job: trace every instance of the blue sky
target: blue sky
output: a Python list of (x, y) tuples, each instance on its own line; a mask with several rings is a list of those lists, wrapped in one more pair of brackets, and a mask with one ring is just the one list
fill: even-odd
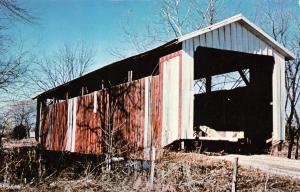
[[(124, 40), (124, 34), (121, 25), (127, 18), (137, 32), (143, 31), (148, 23), (155, 22), (158, 20), (159, 0), (129, 0), (127, 1), (117, 0), (112, 1), (98, 0), (23, 0), (19, 1), (20, 5), (25, 7), (31, 11), (33, 15), (37, 18), (34, 24), (29, 24), (16, 23), (11, 27), (10, 32), (16, 40), (22, 40), (25, 50), (29, 50), (36, 54), (46, 54), (56, 50), (65, 43), (74, 43), (81, 41), (95, 49), (97, 55), (95, 69), (118, 59), (109, 53), (109, 48), (119, 47), (123, 49), (131, 49)], [(257, 5), (260, 0), (224, 0), (225, 3), (221, 17), (231, 16), (240, 12), (255, 22)], [(298, 4), (298, 0), (286, 0), (282, 6), (292, 9), (300, 17), (300, 9)]]
[(97, 55), (96, 59), (97, 63), (97, 66), (109, 63), (116, 59), (109, 54), (108, 49), (119, 45), (122, 40), (123, 31), (120, 26), (122, 21), (127, 18), (130, 13), (134, 14), (133, 22), (137, 28), (143, 28), (148, 19), (151, 18), (151, 10), (154, 3), (149, 1), (100, 1), (92, 0), (88, 1), (78, 0), (70, 1), (72, 0), (51, 0), (47, 1), (43, 0), (28, 0), (20, 2), (22, 5), (28, 8), (37, 19), (34, 24), (29, 25), (20, 23), (13, 25), (12, 32), (17, 39), (21, 39), (25, 48), (34, 48), (34, 51), (43, 54), (56, 49), (64, 43), (74, 43), (80, 41), (95, 48)]

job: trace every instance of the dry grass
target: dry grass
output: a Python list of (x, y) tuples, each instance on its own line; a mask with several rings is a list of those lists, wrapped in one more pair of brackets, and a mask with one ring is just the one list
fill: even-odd
[[(153, 187), (150, 187), (148, 181), (148, 171), (137, 171), (125, 172), (121, 166), (110, 173), (105, 171), (99, 174), (95, 173), (94, 169), (88, 166), (86, 171), (77, 180), (69, 180), (65, 173), (55, 177), (50, 176), (46, 178), (41, 182), (33, 183), (22, 186), (2, 186), (0, 190), (7, 191), (108, 191), (112, 192), (131, 191), (231, 191), (232, 167), (231, 162), (220, 160), (214, 160), (208, 156), (190, 153), (180, 153), (164, 152), (160, 159), (156, 162), (156, 173)], [(270, 175), (257, 170), (247, 168), (239, 167), (238, 180), (238, 191), (300, 191), (300, 181), (289, 178)]]

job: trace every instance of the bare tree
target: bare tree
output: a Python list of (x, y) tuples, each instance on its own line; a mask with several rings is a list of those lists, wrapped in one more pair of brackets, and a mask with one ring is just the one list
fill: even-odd
[(0, 114), (0, 153), (3, 148), (3, 138), (5, 134), (5, 132), (7, 128), (9, 123), (8, 121), (7, 114), (2, 112)]
[[(300, 74), (300, 62), (296, 60), (295, 61), (289, 62), (287, 63), (286, 68), (287, 66), (286, 73), (286, 79), (287, 99), (286, 104), (287, 120), (286, 125), (287, 129), (289, 146), (288, 147), (288, 158), (291, 158), (292, 149), (293, 149), (296, 132), (298, 126), (295, 124), (299, 122), (297, 114), (297, 106), (299, 99), (300, 94), (299, 90)], [(294, 122), (295, 120), (295, 116), (296, 118), (296, 122)]]
[[(130, 23), (132, 15), (130, 13), (126, 20), (121, 23), (122, 28), (126, 45), (127, 47), (129, 45), (135, 52), (130, 54), (140, 53), (154, 47), (163, 42), (166, 42), (173, 38), (177, 38), (185, 34), (209, 25), (213, 24), (218, 21), (219, 17), (218, 16), (222, 14), (223, 0), (193, 0), (189, 1), (177, 0), (163, 0), (159, 1), (160, 8), (158, 14), (157, 22), (149, 22), (145, 28), (144, 32), (136, 32), (136, 27), (131, 27)], [(120, 59), (122, 59), (128, 56), (128, 51), (113, 47), (109, 50), (110, 54)]]
[(27, 71), (28, 70), (28, 66), (25, 60), (26, 60), (26, 55), (25, 53), (21, 53), (15, 56), (11, 56), (7, 59), (4, 58), (0, 59), (0, 89), (6, 91), (8, 91), (8, 87), (17, 83), (21, 81), (24, 75)]
[[(17, 21), (28, 23), (32, 23), (33, 19), (32, 15), (25, 9), (19, 6), (17, 2), (13, 0), (0, 0), (0, 92), (1, 102), (3, 102), (3, 95), (8, 93), (15, 89), (14, 86), (19, 83), (23, 81), (22, 77), (23, 78), (27, 70), (28, 65), (26, 63), (26, 53), (22, 51), (18, 52), (15, 51), (13, 55), (9, 55), (8, 53), (13, 41), (9, 34), (5, 33), (9, 27), (10, 23)], [(0, 150), (2, 147), (2, 139), (9, 122), (8, 114), (1, 109), (3, 109), (1, 106), (0, 115)]]
[[(196, 23), (194, 24), (194, 28), (197, 29), (201, 28), (199, 27), (204, 27), (216, 23), (223, 12), (222, 10), (224, 7), (224, 0), (208, 0), (205, 2), (202, 0), (195, 0), (192, 5), (192, 7), (194, 7), (196, 13), (196, 17), (197, 17), (201, 16), (201, 20), (199, 20), (195, 19)], [(204, 3), (204, 7), (203, 5)]]
[[(300, 130), (300, 122), (298, 112), (299, 107), (299, 103), (297, 101), (296, 105), (295, 115), (295, 120), (296, 124), (293, 130), (293, 133), (296, 141), (295, 158), (296, 159), (300, 158), (299, 157), (299, 148)], [(295, 65), (298, 66), (300, 65), (300, 54), (299, 56), (300, 48), (300, 20), (296, 17), (294, 21), (295, 21), (297, 28), (296, 27), (297, 31), (294, 39), (292, 42), (292, 46), (297, 54), (296, 56), (297, 56), (296, 60), (293, 62), (298, 64)], [(295, 89), (297, 89), (298, 95), (299, 98), (300, 92), (299, 84), (298, 82)], [(293, 75), (297, 78), (299, 83), (300, 75), (298, 71), (298, 74)], [(292, 150), (292, 146), (291, 149), (289, 150)]]
[(3, 136), (7, 136), (11, 135), (14, 131), (16, 127), (21, 127), (25, 130), (21, 130), (25, 133), (25, 136), (29, 137), (29, 132), (33, 127), (34, 129), (35, 121), (36, 110), (35, 107), (35, 102), (32, 100), (22, 100), (24, 101), (12, 102), (4, 106), (1, 111), (0, 114), (0, 145), (2, 140)]
[(0, 0), (0, 89), (8, 92), (8, 87), (20, 81), (24, 75), (27, 70), (27, 65), (24, 64), (25, 60), (26, 52), (22, 51), (18, 51), (13, 55), (9, 55), (8, 52), (9, 47), (11, 47), (13, 41), (9, 35), (5, 34), (5, 30), (9, 27), (9, 22), (19, 21), (28, 23), (32, 23), (33, 19), (32, 15), (25, 9), (19, 6), (15, 1), (7, 0)]
[(288, 35), (292, 22), (295, 22), (292, 19), (293, 14), (291, 10), (282, 7), (282, 4), (286, 2), (282, 0), (277, 0), (275, 1), (269, 1), (261, 2), (258, 4), (257, 13), (259, 14), (258, 18), (258, 22), (264, 29), (266, 31), (277, 41), (285, 46), (289, 45), (286, 43), (290, 43), (291, 39)]
[(222, 14), (223, 0), (195, 0), (188, 2), (180, 0), (163, 0), (160, 11), (161, 23), (160, 27), (164, 29), (167, 34), (172, 37), (179, 37), (187, 33), (213, 24), (218, 21), (218, 16)]
[[(291, 34), (299, 33), (291, 26), (295, 26), (298, 22), (298, 18), (296, 18), (291, 10), (282, 7), (282, 3), (286, 2), (282, 0), (277, 0), (275, 1), (269, 1), (259, 2), (257, 11), (259, 14), (258, 21), (262, 26), (275, 40), (284, 45), (295, 51), (296, 53), (299, 49), (298, 38), (293, 39)], [(295, 138), (298, 132), (300, 124), (299, 123), (298, 113), (300, 92), (299, 86), (300, 78), (300, 68), (299, 55), (297, 55), (297, 59), (293, 61), (286, 62), (285, 84), (287, 95), (285, 103), (286, 121), (286, 127), (288, 146), (288, 158), (292, 158), (292, 153), (293, 147), (295, 143)]]
[(9, 106), (10, 108), (8, 112), (9, 113), (9, 117), (14, 126), (23, 125), (27, 128), (27, 132), (29, 132), (30, 129), (34, 127), (35, 123), (35, 117), (36, 113), (35, 102), (34, 102), (31, 100), (22, 100), (24, 101), (15, 102)]
[(19, 6), (15, 0), (0, 0), (0, 11), (6, 20), (19, 20), (24, 21), (30, 23), (32, 23), (33, 19), (34, 19), (30, 12), (26, 9)]
[(35, 70), (35, 74), (31, 77), (40, 90), (44, 91), (58, 86), (59, 85), (81, 76), (89, 70), (93, 66), (94, 62), (94, 51), (86, 46), (82, 43), (78, 43), (73, 45), (65, 44), (62, 48), (55, 52), (36, 61), (37, 67)]

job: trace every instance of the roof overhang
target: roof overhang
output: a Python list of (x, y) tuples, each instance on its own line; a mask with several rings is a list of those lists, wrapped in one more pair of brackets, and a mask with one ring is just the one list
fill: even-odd
[(68, 87), (78, 83), (86, 80), (93, 76), (100, 74), (114, 67), (126, 64), (126, 63), (139, 60), (141, 58), (151, 55), (159, 53), (164, 50), (166, 50), (170, 48), (180, 44), (177, 39), (174, 39), (170, 41), (153, 49), (132, 56), (115, 62), (104, 66), (104, 67), (98, 69), (76, 78), (70, 81), (53, 88), (39, 94), (33, 98), (31, 99), (35, 99), (45, 97), (50, 94), (61, 91)]

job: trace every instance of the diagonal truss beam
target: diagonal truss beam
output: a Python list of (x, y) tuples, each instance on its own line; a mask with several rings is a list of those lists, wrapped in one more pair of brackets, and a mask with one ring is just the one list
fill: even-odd
[(249, 87), (250, 83), (245, 74), (242, 70), (238, 70), (239, 74), (240, 74), (243, 81), (244, 81), (247, 87), (248, 85)]

